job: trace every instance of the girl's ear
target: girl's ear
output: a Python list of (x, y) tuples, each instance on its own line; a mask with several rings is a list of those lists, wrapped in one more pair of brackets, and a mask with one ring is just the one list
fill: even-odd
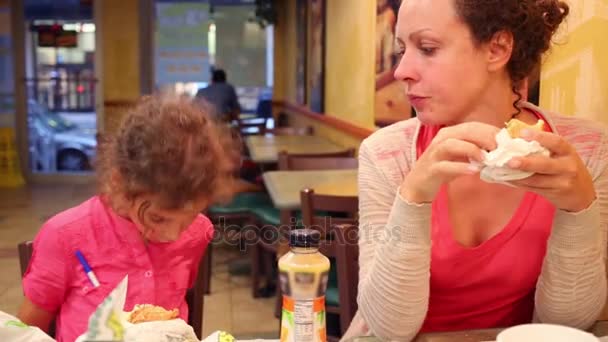
[(123, 182), (123, 179), (118, 170), (114, 168), (110, 172), (110, 184), (111, 189), (115, 191), (121, 189), (121, 186)]
[(123, 208), (127, 204), (125, 195), (125, 191), (124, 180), (120, 173), (117, 169), (113, 169), (110, 171), (109, 184), (103, 185), (106, 187), (106, 191), (110, 196), (115, 206)]

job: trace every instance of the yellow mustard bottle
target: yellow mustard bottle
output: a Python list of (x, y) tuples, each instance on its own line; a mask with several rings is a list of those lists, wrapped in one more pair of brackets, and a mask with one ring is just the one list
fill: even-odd
[(330, 263), (328, 258), (319, 252), (320, 232), (310, 229), (296, 229), (291, 231), (289, 237), (290, 251), (280, 258), (278, 264), (280, 284), (283, 295), (280, 342), (326, 342), (325, 291), (326, 293)]

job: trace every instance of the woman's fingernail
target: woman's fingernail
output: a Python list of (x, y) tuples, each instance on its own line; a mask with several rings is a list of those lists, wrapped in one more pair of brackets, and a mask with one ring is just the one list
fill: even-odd
[(521, 166), (522, 162), (519, 160), (516, 159), (509, 161), (508, 166), (512, 168), (517, 168)]
[(468, 167), (468, 171), (471, 173), (477, 173), (481, 171), (481, 167), (480, 165), (470, 164)]

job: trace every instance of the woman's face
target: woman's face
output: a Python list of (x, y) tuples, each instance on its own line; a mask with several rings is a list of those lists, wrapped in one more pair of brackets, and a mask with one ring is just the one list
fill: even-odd
[(440, 125), (448, 125), (466, 121), (467, 117), (474, 111), (489, 82), (488, 58), (487, 49), (482, 45), (477, 47), (466, 24), (458, 17), (452, 0), (404, 0), (400, 8), (396, 28), (397, 51), (402, 55), (394, 74), (395, 78), (405, 83), (405, 90), (411, 105), (416, 109), (418, 118), (425, 124)]
[(186, 203), (184, 207), (176, 209), (165, 209), (158, 205), (159, 201), (158, 196), (150, 195), (141, 195), (136, 198), (128, 208), (128, 215), (131, 220), (136, 226), (145, 240), (153, 242), (170, 242), (178, 240), (180, 235), (184, 231), (191, 225), (198, 215), (207, 205), (207, 200), (203, 198)]

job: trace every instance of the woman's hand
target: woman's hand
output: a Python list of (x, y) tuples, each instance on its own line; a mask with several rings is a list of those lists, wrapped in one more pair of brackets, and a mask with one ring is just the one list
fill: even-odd
[(499, 131), (498, 127), (476, 122), (469, 122), (441, 129), (424, 152), (416, 162), (402, 183), (400, 189), (401, 196), (410, 203), (427, 203), (432, 202), (441, 185), (463, 175), (469, 175), (479, 173), (480, 169), (469, 163), (470, 160), (482, 162), (482, 150), (492, 150), (496, 148), (495, 136)]
[(578, 212), (588, 208), (596, 198), (596, 194), (592, 178), (587, 169), (574, 148), (561, 137), (553, 133), (524, 130), (521, 137), (530, 141), (537, 141), (551, 152), (550, 156), (535, 155), (517, 158), (513, 158), (507, 165), (512, 168), (535, 173), (526, 179), (509, 182), (516, 186), (536, 193), (544, 197), (551, 202), (559, 209), (571, 212)]

